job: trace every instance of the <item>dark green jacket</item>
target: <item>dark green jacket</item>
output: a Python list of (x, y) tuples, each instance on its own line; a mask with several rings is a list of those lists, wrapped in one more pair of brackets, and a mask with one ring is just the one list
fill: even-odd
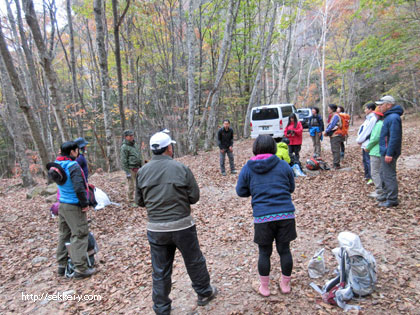
[(138, 148), (135, 147), (134, 142), (135, 141), (131, 142), (130, 141), (124, 140), (124, 141), (121, 147), (121, 151), (120, 155), (121, 163), (123, 170), (127, 173), (125, 174), (130, 174), (130, 170), (134, 168), (140, 168), (141, 166), (142, 160), (141, 153)]
[(139, 206), (146, 207), (148, 216), (149, 222), (170, 222), (179, 220), (190, 215), (191, 211), (190, 205), (196, 203), (199, 199), (199, 188), (191, 171), (188, 167), (166, 155), (155, 155), (150, 162), (144, 165), (139, 171), (137, 177), (136, 198), (136, 202)]

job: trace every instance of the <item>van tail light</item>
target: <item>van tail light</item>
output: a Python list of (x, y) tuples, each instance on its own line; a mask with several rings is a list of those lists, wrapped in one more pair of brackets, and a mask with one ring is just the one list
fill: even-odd
[(281, 118), (279, 124), (280, 129), (283, 129), (283, 122)]
[(253, 131), (252, 124), (252, 122), (250, 122), (250, 127), (251, 131)]

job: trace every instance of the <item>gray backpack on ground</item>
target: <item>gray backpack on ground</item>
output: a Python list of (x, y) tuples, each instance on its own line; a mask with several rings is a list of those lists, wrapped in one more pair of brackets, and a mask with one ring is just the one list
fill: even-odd
[(376, 262), (372, 254), (364, 249), (360, 241), (360, 239), (356, 234), (349, 232), (341, 232), (338, 237), (340, 247), (333, 250), (334, 253), (338, 261), (341, 261), (340, 253), (342, 247), (346, 252), (347, 256), (345, 260), (346, 266), (345, 266), (347, 282), (350, 286), (355, 296), (365, 296), (373, 293), (377, 281), (376, 268)]

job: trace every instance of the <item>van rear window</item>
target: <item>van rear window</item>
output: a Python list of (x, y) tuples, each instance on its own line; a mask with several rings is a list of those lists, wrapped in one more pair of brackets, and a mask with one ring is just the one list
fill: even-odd
[(292, 106), (283, 106), (285, 107), (281, 107), (282, 112), (282, 116), (284, 117), (288, 117), (293, 113), (293, 109)]
[(254, 121), (265, 120), (278, 119), (279, 117), (279, 113), (277, 108), (264, 108), (260, 109), (254, 109), (252, 113), (252, 120)]

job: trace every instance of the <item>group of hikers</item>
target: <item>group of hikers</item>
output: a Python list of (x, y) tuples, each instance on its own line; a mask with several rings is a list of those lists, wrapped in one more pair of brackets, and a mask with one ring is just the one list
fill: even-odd
[[(368, 195), (369, 197), (374, 198), (379, 202), (379, 207), (393, 207), (399, 205), (398, 196), (398, 185), (396, 173), (396, 162), (401, 153), (402, 139), (402, 131), (401, 116), (404, 112), (402, 107), (396, 104), (395, 100), (391, 95), (387, 95), (375, 102), (370, 102), (365, 105), (365, 112), (366, 116), (365, 120), (358, 130), (356, 142), (361, 146), (363, 167), (364, 167), (364, 177), (368, 184), (374, 184), (376, 190)], [(348, 135), (347, 130), (350, 117), (347, 114), (343, 115), (344, 111), (343, 107), (331, 103), (328, 107), (329, 116), (327, 127), (324, 132), (324, 125), (318, 108), (312, 108), (312, 116), (309, 122), (309, 132), (313, 142), (315, 158), (320, 156), (321, 152), (320, 141), (324, 135), (330, 137), (331, 150), (333, 157), (333, 169), (340, 169), (340, 162), (344, 157), (344, 142)]]
[[(198, 242), (197, 231), (191, 212), (191, 205), (197, 203), (200, 197), (200, 191), (192, 171), (188, 167), (173, 159), (175, 142), (171, 138), (168, 130), (163, 130), (152, 135), (149, 142), (152, 158), (148, 163), (143, 163), (140, 152), (135, 144), (133, 131), (127, 129), (121, 149), (121, 164), (128, 180), (128, 200), (147, 210), (147, 236), (151, 251), (153, 288), (152, 292), (153, 308), (156, 314), (169, 314), (171, 310), (171, 276), (176, 248), (181, 252), (193, 288), (197, 295), (197, 305), (204, 306), (217, 296), (218, 290), (211, 282), (205, 259)], [(270, 296), (270, 260), (273, 242), (280, 257), (281, 269), (280, 289), (283, 294), (290, 293), (293, 264), (290, 242), (296, 239), (295, 209), (291, 196), (295, 189), (295, 179), (290, 163), (299, 163), (299, 154), (302, 143), (302, 127), (296, 116), (291, 116), (283, 139), (274, 139), (268, 135), (259, 135), (254, 142), (252, 150), (254, 155), (240, 171), (236, 186), (236, 194), (241, 197), (251, 196), (254, 222), (254, 241), (258, 246), (258, 272), (260, 281), (259, 292), (262, 296)], [(89, 268), (86, 259), (88, 228), (86, 214), (88, 207), (86, 188), (88, 173), (78, 165), (78, 160), (83, 166), (83, 149), (88, 143), (82, 139), (77, 142), (72, 141), (61, 144), (61, 153), (48, 169), (57, 178), (60, 196), (59, 217), (59, 242), (57, 250), (58, 275), (63, 276), (69, 253), (75, 266), (75, 278), (85, 278), (95, 273), (95, 268)], [(366, 104), (366, 120), (359, 129), (357, 142), (361, 145), (366, 179), (372, 178), (376, 188), (374, 196), (382, 206), (389, 207), (398, 205), (398, 187), (396, 177), (396, 162), (401, 152), (401, 116), (403, 111), (391, 96), (385, 96), (374, 104)], [(313, 115), (309, 124), (309, 130), (313, 143), (315, 156), (321, 156), (320, 142), (324, 135), (330, 137), (335, 169), (339, 168), (341, 147), (345, 137), (340, 133), (342, 122), (335, 105), (329, 105), (330, 119), (326, 130), (317, 108), (312, 109)], [(225, 154), (229, 157), (231, 174), (236, 174), (233, 152), (233, 132), (229, 120), (225, 120), (217, 135), (219, 144), (221, 174), (225, 176)], [(64, 245), (70, 241), (70, 254)]]

